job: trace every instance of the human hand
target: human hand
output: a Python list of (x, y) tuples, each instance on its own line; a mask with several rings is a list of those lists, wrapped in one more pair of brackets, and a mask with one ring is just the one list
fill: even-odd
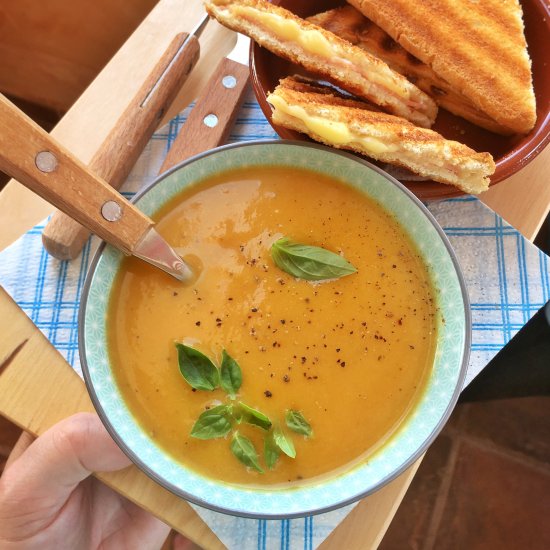
[(58, 423), (33, 442), (21, 455), (8, 463), (0, 481), (0, 546), (3, 550), (20, 549), (31, 550), (37, 547), (41, 550), (58, 549), (123, 549), (158, 550), (168, 535), (169, 527), (155, 517), (119, 495), (91, 476), (91, 472), (115, 471), (130, 465), (130, 461), (117, 446), (106, 431), (96, 414), (80, 413)]

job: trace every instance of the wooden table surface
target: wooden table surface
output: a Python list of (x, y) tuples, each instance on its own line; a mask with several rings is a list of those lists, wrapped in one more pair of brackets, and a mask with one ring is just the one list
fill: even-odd
[[(84, 162), (89, 162), (144, 79), (176, 33), (190, 30), (199, 19), (203, 10), (201, 0), (160, 0), (155, 8), (51, 133)], [(550, 186), (546, 182), (550, 169), (550, 147), (521, 171), (479, 197), (532, 242), (550, 209)], [(356, 548), (375, 548), (382, 538), (416, 471), (417, 463), (399, 477), (376, 493), (363, 500), (321, 546), (325, 549)], [(12, 180), (0, 194), (0, 251), (52, 212), (51, 206)], [(211, 21), (201, 39), (201, 60), (161, 124), (168, 120), (196, 97), (219, 59), (231, 49), (235, 39), (232, 33)], [(204, 524), (179, 523), (166, 505), (166, 491), (137, 475), (133, 482), (134, 494), (142, 495), (139, 484), (147, 485), (147, 507), (206, 547), (218, 547), (218, 541), (206, 533)], [(0, 312), (15, 311), (7, 296), (0, 292)], [(44, 420), (45, 424), (54, 422), (53, 418)], [(22, 400), (31, 406), (32, 399)], [(30, 429), (21, 418), (20, 424)], [(35, 426), (34, 433), (41, 433)], [(159, 507), (155, 505), (158, 496)]]

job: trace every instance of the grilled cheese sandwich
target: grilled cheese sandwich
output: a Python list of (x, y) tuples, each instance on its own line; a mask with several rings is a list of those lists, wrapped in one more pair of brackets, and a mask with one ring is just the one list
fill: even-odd
[(345, 97), (334, 90), (300, 77), (288, 77), (281, 80), (278, 87), (266, 98), (273, 108), (272, 119), (275, 124), (304, 133), (313, 139), (333, 147), (355, 151), (379, 161), (400, 166), (430, 179), (455, 186), (467, 193), (479, 194), (488, 188), (490, 175), (495, 171), (494, 161), (489, 153), (478, 153), (463, 144), (446, 139), (432, 130), (417, 127), (403, 118), (372, 110), (362, 102)]

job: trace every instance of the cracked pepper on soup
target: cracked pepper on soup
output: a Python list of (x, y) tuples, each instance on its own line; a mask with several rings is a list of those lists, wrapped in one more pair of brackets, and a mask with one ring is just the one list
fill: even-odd
[(158, 230), (189, 261), (198, 276), (187, 286), (134, 258), (124, 259), (112, 291), (108, 317), (109, 351), (115, 378), (129, 408), (146, 433), (166, 452), (191, 469), (210, 478), (241, 485), (289, 485), (340, 472), (366, 460), (394, 434), (422, 394), (433, 363), (438, 316), (430, 274), (402, 226), (378, 204), (351, 186), (314, 171), (268, 165), (227, 171), (196, 184), (169, 202), (156, 216)]

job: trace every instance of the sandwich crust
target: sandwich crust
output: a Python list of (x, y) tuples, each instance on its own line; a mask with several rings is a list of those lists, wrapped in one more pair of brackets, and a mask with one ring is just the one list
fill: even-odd
[(488, 130), (501, 134), (508, 135), (512, 133), (509, 129), (501, 126), (495, 121), (473, 105), (470, 100), (453, 90), (449, 83), (441, 78), (427, 65), (408, 52), (401, 46), (388, 34), (351, 5), (345, 5), (307, 18), (307, 20), (327, 30), (378, 57), (388, 64), (392, 69), (403, 75), (410, 81), (433, 98), (436, 103), (450, 112)]
[(384, 62), (332, 33), (264, 0), (205, 0), (206, 11), (225, 26), (247, 35), (264, 47), (279, 56), (287, 59), (332, 82), (353, 94), (373, 102), (387, 111), (405, 118), (423, 127), (432, 126), (437, 113), (437, 105), (431, 98), (401, 75), (393, 70)]
[(406, 50), (428, 65), (456, 91), (469, 99), (477, 109), (481, 110), (503, 127), (514, 133), (527, 133), (534, 127), (536, 120), (536, 105), (532, 82), (531, 64), (525, 39), (521, 7), (518, 0), (426, 0), (414, 2), (407, 0), (348, 0), (348, 2), (381, 27)]
[(355, 151), (380, 161), (400, 166), (422, 176), (455, 186), (467, 193), (478, 194), (488, 189), (490, 175), (494, 172), (495, 166), (490, 153), (478, 153), (463, 144), (446, 139), (432, 130), (418, 127), (403, 118), (372, 110), (365, 103), (346, 97), (323, 85), (296, 76), (283, 79), (267, 99), (274, 109), (272, 119), (274, 123), (309, 135), (313, 139), (333, 147)]

